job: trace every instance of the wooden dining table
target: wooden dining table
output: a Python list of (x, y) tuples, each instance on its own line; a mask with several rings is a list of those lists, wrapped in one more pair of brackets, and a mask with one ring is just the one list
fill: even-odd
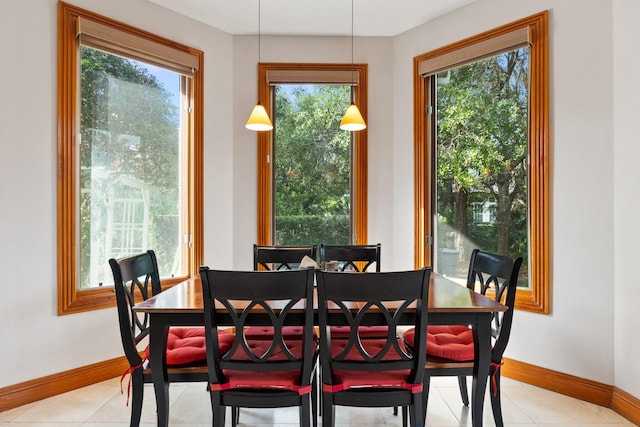
[[(472, 426), (482, 427), (484, 398), (490, 363), (491, 347), (491, 325), (492, 313), (507, 311), (507, 307), (493, 300), (437, 274), (431, 274), (428, 307), (428, 324), (433, 325), (452, 325), (457, 324), (474, 326), (477, 332), (477, 357), (474, 364), (471, 403)], [(169, 416), (169, 383), (167, 379), (166, 358), (167, 331), (170, 326), (190, 326), (203, 325), (204, 319), (201, 282), (199, 277), (194, 277), (184, 282), (180, 283), (134, 306), (134, 311), (149, 314), (150, 334), (149, 340), (150, 364), (156, 399), (157, 415), (157, 426), (162, 427), (168, 426)], [(244, 309), (240, 303), (238, 310)], [(359, 306), (354, 303), (354, 311)]]

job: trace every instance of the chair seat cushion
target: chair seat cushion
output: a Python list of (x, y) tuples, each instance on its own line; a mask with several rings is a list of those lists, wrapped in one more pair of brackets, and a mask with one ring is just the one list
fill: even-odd
[(300, 376), (300, 372), (295, 370), (291, 371), (242, 371), (225, 369), (223, 372), (227, 381), (225, 385), (225, 389), (244, 389), (248, 388), (252, 389), (281, 390), (298, 391), (300, 387), (298, 383)]
[[(463, 325), (446, 325), (442, 326), (438, 325), (428, 326), (427, 335), (427, 354), (436, 357), (457, 361), (469, 361), (474, 360), (474, 346), (472, 329)], [(403, 333), (403, 338), (409, 347), (413, 347), (415, 332), (413, 328)]]
[[(272, 326), (252, 326), (245, 328), (244, 333), (246, 339), (251, 340), (270, 339), (273, 337), (274, 329)], [(285, 339), (301, 339), (303, 332), (303, 326), (283, 326), (282, 330), (283, 338)], [(317, 334), (314, 327), (314, 339), (317, 339)]]
[[(206, 361), (206, 352), (205, 333), (203, 327), (171, 327), (168, 333), (166, 355), (167, 366), (177, 366)], [(218, 335), (221, 347), (227, 351), (232, 345), (234, 338), (234, 334), (226, 331), (220, 331)], [(149, 360), (149, 346), (145, 350), (145, 358)]]
[[(378, 355), (385, 345), (387, 341), (384, 339), (367, 339), (361, 341), (363, 348), (370, 357), (374, 358)], [(344, 351), (349, 341), (345, 339), (331, 340), (331, 352), (332, 358), (334, 358)], [(364, 359), (362, 355), (354, 344), (349, 350), (345, 358), (344, 359), (348, 361), (363, 361)], [(383, 361), (398, 360), (402, 360), (401, 356), (394, 347), (391, 347), (382, 358)], [(406, 348), (402, 340), (398, 340), (399, 346), (401, 349), (406, 351)]]
[[(385, 338), (388, 333), (388, 326), (359, 326), (358, 329), (358, 335), (362, 338)], [(350, 331), (350, 326), (331, 326), (330, 329), (332, 339), (348, 339)]]
[[(247, 340), (247, 344), (252, 354), (258, 358), (262, 358), (266, 355), (273, 343), (273, 340), (263, 339), (259, 339), (255, 340)], [(301, 359), (303, 350), (303, 341), (298, 339), (299, 340), (285, 340), (287, 348), (294, 358)], [(272, 354), (265, 360), (274, 361), (285, 361), (290, 359), (280, 346), (276, 346)], [(243, 347), (241, 345), (235, 349), (231, 360), (236, 361), (246, 361), (250, 360)]]
[(397, 388), (406, 389), (407, 380), (411, 370), (383, 371), (349, 371), (335, 370), (333, 376), (334, 384), (332, 390), (340, 389), (347, 390), (357, 388)]

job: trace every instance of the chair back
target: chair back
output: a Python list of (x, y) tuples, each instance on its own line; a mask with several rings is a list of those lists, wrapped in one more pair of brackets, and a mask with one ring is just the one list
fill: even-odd
[(290, 246), (286, 245), (268, 246), (254, 244), (253, 269), (257, 271), (260, 265), (267, 270), (291, 270), (296, 269), (304, 257), (307, 256), (316, 261), (317, 249), (317, 245), (308, 245)]
[(467, 280), (467, 287), (474, 290), (478, 285), (482, 294), (486, 294), (490, 288), (495, 294), (495, 299), (508, 307), (507, 312), (494, 314), (492, 325), (492, 334), (495, 340), (492, 352), (492, 362), (500, 363), (508, 342), (513, 318), (518, 276), (522, 261), (522, 257), (513, 258), (481, 251), (475, 248), (471, 256)]
[[(352, 270), (360, 272), (366, 271), (371, 265), (375, 263), (375, 271), (380, 273), (380, 259), (381, 243), (373, 245), (320, 245), (320, 262), (323, 267), (329, 262), (335, 261), (338, 262), (338, 271)], [(360, 269), (357, 263), (364, 264)]]
[[(310, 269), (283, 271), (230, 271), (212, 270), (207, 267), (200, 267), (200, 274), (203, 288), (204, 320), (206, 334), (207, 360), (211, 384), (228, 384), (223, 370), (271, 372), (286, 371), (300, 371), (300, 386), (309, 386), (314, 363), (314, 333), (313, 302), (314, 288), (313, 279), (314, 271)], [(247, 340), (243, 331), (249, 325), (273, 327), (273, 333), (268, 339), (264, 337), (260, 340)], [(233, 344), (221, 351), (217, 333), (219, 327), (228, 327), (229, 323), (235, 327), (236, 332)], [(302, 337), (294, 340), (288, 339), (282, 334), (285, 326), (302, 326)], [(259, 377), (257, 372), (252, 376)]]
[[(337, 371), (368, 371), (371, 376), (384, 371), (410, 370), (407, 380), (407, 384), (422, 384), (426, 351), (426, 339), (428, 292), (431, 268), (413, 271), (358, 274), (317, 271), (321, 359), (323, 388), (329, 385), (336, 386), (333, 374)], [(408, 351), (403, 342), (397, 338), (401, 334), (397, 327), (408, 324), (414, 326), (420, 339), (413, 351)], [(358, 332), (363, 325), (383, 325), (389, 328), (385, 339), (360, 339)], [(350, 330), (348, 339), (331, 340), (331, 326), (348, 325)], [(408, 316), (407, 311), (410, 306), (415, 308), (415, 316)], [(393, 307), (385, 305), (393, 301)]]
[(148, 313), (140, 314), (133, 311), (133, 307), (140, 299), (144, 300), (161, 292), (161, 286), (155, 253), (151, 250), (147, 252), (118, 260), (112, 258), (108, 261), (113, 274), (121, 339), (125, 354), (131, 366), (138, 366), (142, 361), (137, 346), (140, 341), (149, 334)]

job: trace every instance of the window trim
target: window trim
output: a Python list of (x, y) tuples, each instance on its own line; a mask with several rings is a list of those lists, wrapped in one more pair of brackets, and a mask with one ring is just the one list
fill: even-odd
[(415, 57), (413, 63), (414, 89), (414, 230), (414, 264), (416, 268), (431, 264), (432, 243), (427, 237), (433, 235), (432, 218), (433, 195), (427, 179), (432, 176), (433, 132), (430, 122), (431, 118), (426, 109), (432, 96), (430, 86), (430, 77), (422, 77), (420, 65), (426, 61), (462, 50), (470, 51), (474, 45), (485, 44), (489, 41), (523, 28), (528, 29), (531, 43), (530, 56), (529, 145), (529, 171), (530, 215), (529, 224), (530, 248), (529, 271), (532, 287), (528, 290), (517, 290), (516, 308), (532, 312), (548, 314), (550, 310), (549, 243), (549, 139), (548, 10), (539, 13)]
[(112, 287), (77, 290), (77, 232), (77, 158), (78, 150), (77, 137), (79, 130), (79, 43), (76, 32), (79, 19), (90, 20), (114, 29), (120, 34), (128, 34), (135, 38), (143, 40), (157, 47), (185, 53), (197, 60), (198, 65), (191, 75), (193, 84), (191, 99), (193, 113), (185, 128), (189, 136), (187, 152), (190, 171), (187, 177), (188, 192), (187, 228), (192, 236), (190, 247), (182, 250), (187, 251), (187, 276), (163, 281), (163, 286), (170, 286), (198, 274), (198, 267), (203, 261), (203, 94), (203, 52), (63, 2), (58, 3), (58, 152), (57, 189), (58, 315), (65, 315), (116, 306)]
[[(367, 64), (336, 64), (268, 63), (258, 63), (258, 99), (269, 113), (273, 116), (271, 85), (278, 83), (286, 83), (280, 76), (292, 76), (293, 83), (318, 83), (320, 76), (324, 74), (327, 78), (322, 80), (335, 83), (345, 71), (354, 71), (354, 98), (366, 122), (367, 119)], [(257, 245), (271, 245), (273, 240), (273, 169), (269, 160), (273, 158), (273, 132), (257, 132)], [(353, 233), (352, 240), (354, 244), (366, 244), (368, 240), (368, 166), (367, 129), (353, 133), (352, 170), (352, 209)], [(270, 76), (278, 76), (277, 82), (268, 80)]]

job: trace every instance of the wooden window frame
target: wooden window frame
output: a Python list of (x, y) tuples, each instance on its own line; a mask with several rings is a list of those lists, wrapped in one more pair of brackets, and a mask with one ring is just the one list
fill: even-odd
[(414, 263), (416, 268), (431, 264), (433, 244), (427, 236), (432, 236), (433, 197), (432, 190), (427, 183), (432, 175), (433, 133), (430, 116), (426, 110), (431, 98), (429, 77), (423, 77), (420, 71), (420, 63), (464, 49), (468, 50), (474, 46), (513, 32), (521, 28), (529, 29), (530, 40), (529, 157), (529, 259), (530, 289), (518, 289), (516, 300), (516, 308), (532, 312), (549, 314), (550, 309), (549, 244), (549, 138), (548, 11), (539, 13), (415, 57), (413, 70), (414, 80), (414, 199), (415, 206), (414, 219), (415, 234)]
[[(258, 63), (258, 98), (269, 114), (273, 115), (271, 87), (274, 82), (269, 80), (269, 76), (291, 76), (291, 83), (337, 83), (338, 76), (352, 74), (355, 88), (354, 99), (366, 122), (367, 120), (367, 64), (323, 64), (279, 63)], [(368, 240), (368, 182), (367, 161), (368, 157), (367, 140), (367, 129), (352, 133), (352, 148), (351, 196), (352, 204), (352, 233), (351, 240), (353, 244), (366, 244)], [(273, 169), (270, 161), (273, 157), (273, 131), (268, 132), (257, 132), (257, 245), (273, 245)], [(279, 80), (278, 83), (286, 83)]]
[(79, 77), (80, 42), (77, 36), (78, 21), (89, 20), (111, 29), (116, 33), (129, 35), (134, 39), (140, 39), (162, 50), (186, 55), (194, 59), (198, 69), (192, 69), (191, 108), (190, 120), (185, 125), (185, 131), (188, 135), (187, 157), (188, 167), (186, 174), (187, 192), (185, 225), (191, 237), (190, 243), (183, 248), (187, 264), (185, 277), (175, 277), (163, 281), (163, 286), (170, 286), (198, 274), (198, 268), (203, 262), (203, 157), (203, 52), (63, 2), (58, 3), (58, 151), (57, 190), (58, 314), (63, 315), (106, 308), (116, 306), (112, 287), (101, 287), (81, 290), (77, 288), (78, 248), (77, 240), (78, 236), (78, 185), (77, 181), (78, 149), (77, 137), (80, 127)]

